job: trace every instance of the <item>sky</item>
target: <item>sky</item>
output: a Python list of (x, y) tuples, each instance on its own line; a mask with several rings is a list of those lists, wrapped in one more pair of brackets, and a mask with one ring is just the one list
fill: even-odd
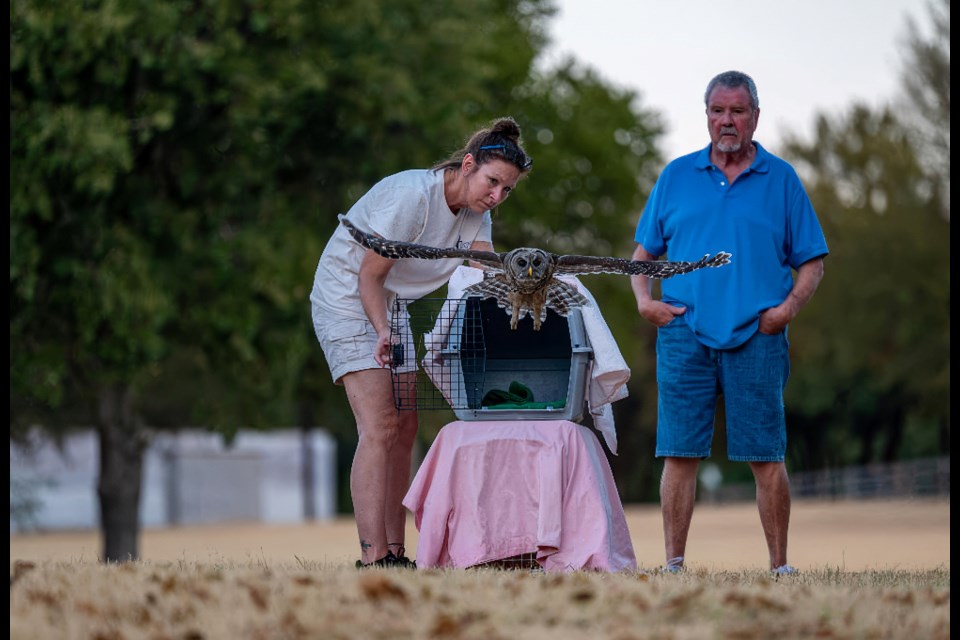
[(787, 131), (810, 141), (816, 114), (841, 115), (855, 102), (876, 106), (895, 100), (904, 63), (903, 50), (909, 15), (923, 34), (930, 32), (926, 0), (728, 0), (721, 2), (702, 0), (555, 0), (559, 11), (550, 22), (551, 44), (542, 63), (550, 65), (568, 54), (597, 71), (608, 83), (638, 92), (641, 108), (659, 111), (667, 130), (660, 143), (667, 159), (700, 149), (709, 142), (702, 95), (709, 80), (719, 72), (735, 69), (749, 74), (758, 86), (761, 115), (754, 138), (774, 154)]

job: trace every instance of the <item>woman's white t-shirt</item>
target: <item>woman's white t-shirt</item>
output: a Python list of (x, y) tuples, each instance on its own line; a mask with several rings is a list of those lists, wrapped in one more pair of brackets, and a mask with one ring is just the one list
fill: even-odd
[[(474, 241), (492, 242), (492, 221), (489, 210), (480, 214), (464, 208), (455, 213), (451, 212), (444, 195), (444, 171), (428, 170), (406, 170), (385, 178), (376, 184), (351, 207), (346, 216), (359, 229), (393, 240), (409, 242), (444, 248), (456, 247), (468, 250)], [(358, 282), (359, 270), (365, 249), (354, 240), (343, 225), (338, 225), (326, 246), (319, 261), (310, 298), (315, 322), (327, 314), (348, 318), (367, 319), (360, 299)], [(394, 298), (421, 298), (445, 285), (456, 268), (464, 263), (463, 258), (427, 259), (405, 258), (397, 261), (386, 278), (385, 286), (391, 298), (384, 302), (389, 310)]]

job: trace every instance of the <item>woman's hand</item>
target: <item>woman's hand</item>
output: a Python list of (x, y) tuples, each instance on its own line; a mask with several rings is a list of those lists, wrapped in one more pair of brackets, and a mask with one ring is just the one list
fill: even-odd
[(374, 357), (376, 361), (382, 368), (389, 367), (392, 363), (393, 350), (390, 335), (388, 334), (382, 334), (378, 336), (377, 343), (374, 352)]

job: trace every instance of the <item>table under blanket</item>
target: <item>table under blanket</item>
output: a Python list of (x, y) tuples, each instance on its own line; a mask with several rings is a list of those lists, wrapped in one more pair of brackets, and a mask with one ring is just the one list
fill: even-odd
[(637, 564), (621, 501), (605, 454), (593, 431), (585, 426), (564, 420), (538, 421), (455, 421), (442, 428), (420, 466), (403, 503), (414, 515), (419, 535), (416, 558), (418, 568), (443, 567), (466, 567), (535, 552), (538, 564), (547, 571), (598, 570), (609, 571), (636, 570)]

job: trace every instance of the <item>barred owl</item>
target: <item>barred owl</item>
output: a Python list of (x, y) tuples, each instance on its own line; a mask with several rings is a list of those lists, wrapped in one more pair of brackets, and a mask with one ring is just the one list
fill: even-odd
[(464, 258), (487, 267), (482, 281), (466, 288), (464, 294), (496, 299), (498, 305), (511, 315), (510, 327), (516, 330), (518, 321), (530, 313), (535, 330), (539, 330), (549, 308), (566, 317), (572, 309), (590, 303), (574, 286), (555, 277), (564, 274), (584, 274), (607, 273), (645, 276), (659, 280), (709, 267), (719, 267), (730, 263), (731, 253), (720, 252), (711, 257), (707, 254), (699, 261), (637, 261), (619, 258), (575, 255), (558, 255), (538, 248), (522, 247), (506, 252), (494, 252), (434, 247), (413, 243), (387, 240), (360, 230), (341, 214), (340, 221), (360, 245), (390, 259), (416, 258), (423, 259)]

